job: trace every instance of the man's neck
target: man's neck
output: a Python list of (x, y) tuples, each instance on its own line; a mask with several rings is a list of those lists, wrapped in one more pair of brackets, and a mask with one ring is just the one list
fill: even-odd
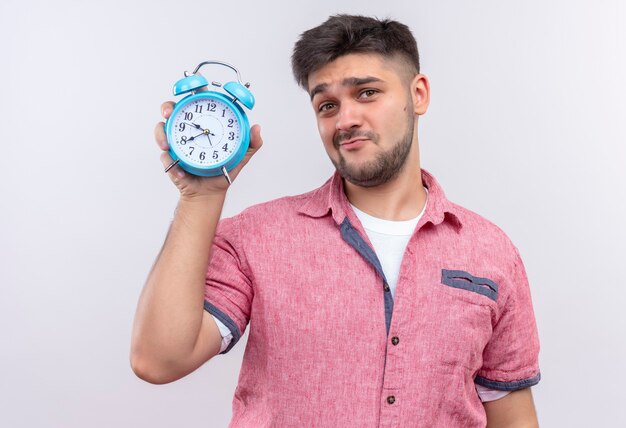
[(393, 179), (381, 185), (367, 188), (358, 186), (344, 180), (344, 186), (347, 198), (352, 204), (362, 211), (375, 217), (383, 219), (399, 221), (412, 219), (419, 215), (425, 204), (427, 195), (422, 182), (420, 165), (408, 167), (408, 163), (401, 173)]

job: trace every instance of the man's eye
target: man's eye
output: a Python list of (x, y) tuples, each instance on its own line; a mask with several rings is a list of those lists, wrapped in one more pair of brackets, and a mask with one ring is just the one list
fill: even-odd
[(360, 98), (368, 98), (376, 94), (377, 92), (376, 90), (372, 89), (368, 89), (363, 91), (360, 93)]
[(321, 105), (320, 105), (318, 109), (319, 112), (322, 112), (327, 111), (334, 107), (334, 104), (332, 103), (325, 103)]

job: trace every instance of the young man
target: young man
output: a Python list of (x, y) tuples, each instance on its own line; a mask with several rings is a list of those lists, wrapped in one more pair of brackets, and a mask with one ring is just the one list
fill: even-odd
[[(310, 95), (322, 142), (337, 171), (327, 183), (312, 192), (251, 207), (235, 217), (219, 220), (228, 184), (223, 177), (194, 178), (175, 166), (168, 173), (180, 192), (180, 202), (162, 250), (147, 281), (138, 306), (131, 355), (133, 371), (149, 382), (166, 383), (183, 377), (219, 353), (229, 352), (250, 322), (250, 334), (233, 403), (232, 427), (371, 427), (378, 426), (423, 427), (535, 426), (537, 422), (529, 387), (539, 382), (538, 339), (527, 280), (519, 253), (501, 230), (480, 216), (448, 201), (433, 176), (420, 168), (417, 122), (429, 105), (429, 81), (420, 71), (416, 42), (407, 27), (395, 21), (340, 15), (302, 34), (291, 60), (296, 80)], [(253, 126), (250, 150), (241, 165), (230, 174), (234, 178), (262, 144), (259, 126)], [(171, 163), (161, 122), (155, 129), (164, 167)], [(170, 116), (173, 103), (163, 104), (163, 116)]]

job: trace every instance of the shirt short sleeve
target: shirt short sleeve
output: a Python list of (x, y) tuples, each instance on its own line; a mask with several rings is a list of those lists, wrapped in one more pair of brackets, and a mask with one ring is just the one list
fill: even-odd
[(220, 354), (226, 353), (234, 346), (244, 333), (249, 320), (253, 294), (252, 284), (242, 248), (240, 227), (241, 215), (235, 217), (221, 220), (218, 225), (214, 239), (206, 276), (204, 298), (204, 308), (218, 320), (226, 326), (232, 335), (232, 339), (226, 349), (222, 349)]
[(493, 328), (492, 336), (483, 353), (483, 365), (475, 379), (475, 383), (491, 389), (505, 391), (512, 391), (529, 387), (538, 383), (541, 377), (538, 361), (539, 347), (539, 340), (528, 281), (525, 269), (518, 251), (513, 247), (514, 261), (507, 276), (501, 285), (503, 291), (500, 315)]

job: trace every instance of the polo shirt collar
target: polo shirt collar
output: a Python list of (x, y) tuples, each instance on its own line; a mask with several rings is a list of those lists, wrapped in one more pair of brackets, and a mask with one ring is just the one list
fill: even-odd
[[(324, 185), (314, 191), (300, 208), (299, 212), (313, 218), (324, 217), (330, 213), (339, 226), (347, 216), (352, 217), (353, 211), (345, 194), (343, 180), (337, 171)], [(460, 228), (462, 226), (456, 206), (447, 199), (442, 189), (434, 177), (427, 170), (421, 169), (422, 181), (424, 185), (428, 190), (428, 201), (425, 213), (419, 223), (423, 224), (430, 223), (437, 225), (448, 219)]]

